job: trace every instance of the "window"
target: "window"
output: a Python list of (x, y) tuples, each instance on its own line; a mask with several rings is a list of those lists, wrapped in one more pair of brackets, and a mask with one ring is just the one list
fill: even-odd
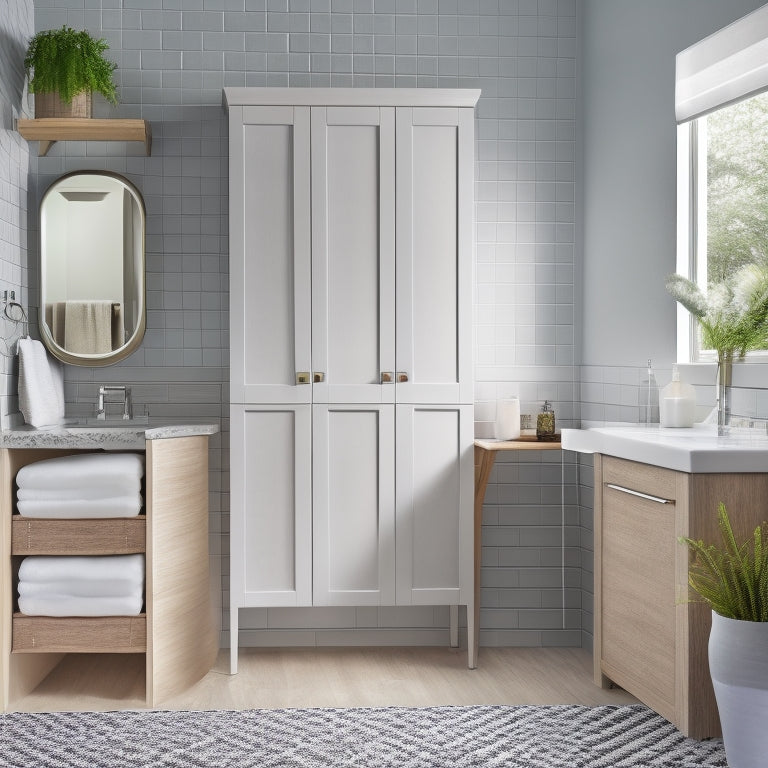
[[(717, 110), (680, 126), (678, 132), (679, 161), (678, 166), (680, 232), (678, 246), (678, 272), (687, 275), (705, 290), (709, 283), (720, 283), (746, 263), (768, 264), (768, 93), (762, 93)], [(689, 322), (680, 323), (678, 359), (682, 361), (706, 361), (714, 357), (711, 350), (701, 349), (697, 323), (689, 317)], [(767, 350), (749, 353), (750, 357), (768, 357)]]
[[(720, 283), (746, 263), (765, 262), (768, 258), (768, 95), (768, 3), (676, 54), (675, 72), (675, 114), (678, 125), (678, 272), (692, 278), (704, 289), (709, 281)], [(683, 362), (712, 360), (712, 352), (700, 348), (696, 324), (685, 309), (678, 307), (678, 361)], [(768, 349), (749, 354), (768, 362)], [(723, 302), (732, 302), (725, 291), (719, 295)]]

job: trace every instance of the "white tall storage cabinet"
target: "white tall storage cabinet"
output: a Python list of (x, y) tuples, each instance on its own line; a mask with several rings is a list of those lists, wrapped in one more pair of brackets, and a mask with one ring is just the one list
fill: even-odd
[[(231, 672), (237, 672), (239, 608), (281, 606), (450, 605), (452, 644), (458, 644), (458, 605), (466, 605), (469, 637), (473, 638), (473, 402), (471, 346), (473, 149), (474, 106), (480, 91), (425, 89), (228, 88), (224, 90), (230, 129), (231, 507), (230, 552)], [(475, 667), (475, 651), (470, 641), (468, 664)]]

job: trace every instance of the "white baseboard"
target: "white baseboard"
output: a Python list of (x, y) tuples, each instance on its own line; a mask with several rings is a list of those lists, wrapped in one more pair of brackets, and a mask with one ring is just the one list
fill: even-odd
[[(291, 630), (239, 630), (239, 647), (348, 647), (379, 646), (450, 646), (450, 634), (448, 629), (367, 629)], [(466, 648), (466, 628), (459, 628), (459, 644)], [(229, 632), (221, 632), (221, 647), (229, 648)]]

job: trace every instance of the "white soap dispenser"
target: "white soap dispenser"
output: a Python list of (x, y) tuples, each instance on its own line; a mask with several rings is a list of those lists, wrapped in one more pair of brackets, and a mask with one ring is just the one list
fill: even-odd
[(672, 381), (662, 389), (659, 402), (660, 408), (660, 423), (662, 427), (683, 428), (693, 426), (695, 417), (696, 399), (696, 393), (694, 387), (680, 380), (679, 371), (676, 365), (672, 368)]

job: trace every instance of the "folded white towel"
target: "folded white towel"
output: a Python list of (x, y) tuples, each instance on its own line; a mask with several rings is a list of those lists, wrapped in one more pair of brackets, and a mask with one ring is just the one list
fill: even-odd
[(110, 489), (114, 483), (122, 484), (131, 478), (140, 481), (144, 473), (144, 456), (133, 453), (88, 453), (43, 460), (29, 464), (21, 468), (16, 475), (16, 481), (19, 488), (32, 488), (54, 490), (60, 490), (90, 488), (101, 488)]
[(125, 597), (134, 596), (141, 593), (143, 589), (143, 580), (117, 579), (88, 580), (83, 579), (63, 579), (58, 581), (42, 582), (19, 581), (18, 588), (18, 596), (49, 596), (55, 594), (76, 597)]
[(17, 504), (19, 515), (30, 518), (75, 519), (134, 517), (138, 515), (142, 509), (143, 501), (140, 493), (115, 497), (96, 499), (76, 499), (20, 500)]
[(29, 556), (23, 559), (19, 568), (19, 581), (52, 582), (71, 579), (80, 580), (124, 579), (143, 582), (145, 567), (143, 554), (133, 554), (129, 555), (99, 556)]
[(41, 427), (59, 424), (64, 420), (65, 406), (64, 402), (63, 371), (60, 363), (50, 358), (40, 342), (27, 337), (19, 340), (18, 345), (19, 362), (18, 389), (19, 409), (23, 415), (26, 423), (34, 427)]
[(99, 486), (91, 486), (74, 489), (56, 489), (20, 488), (17, 492), (17, 500), (22, 501), (42, 501), (53, 500), (57, 501), (72, 500), (93, 500), (113, 498), (120, 496), (134, 496), (140, 493), (140, 482), (134, 479), (126, 481), (116, 481), (107, 488)]
[(143, 603), (143, 598), (141, 594), (128, 597), (76, 597), (53, 594), (48, 596), (18, 597), (19, 609), (22, 614), (33, 616), (115, 616), (136, 615), (140, 614)]

